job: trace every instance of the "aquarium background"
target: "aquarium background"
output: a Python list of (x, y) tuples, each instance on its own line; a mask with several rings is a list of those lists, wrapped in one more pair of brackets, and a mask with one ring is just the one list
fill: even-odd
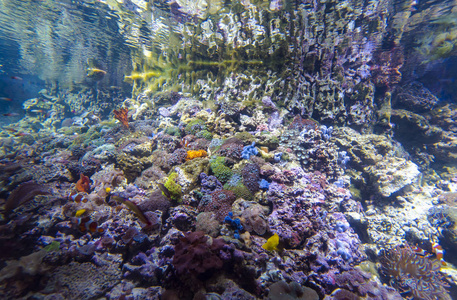
[(457, 207), (457, 114), (456, 99), (457, 5), (456, 1), (330, 0), (164, 0), (28, 1), (0, 0), (0, 290), (5, 299), (283, 299), (384, 299), (456, 299)]

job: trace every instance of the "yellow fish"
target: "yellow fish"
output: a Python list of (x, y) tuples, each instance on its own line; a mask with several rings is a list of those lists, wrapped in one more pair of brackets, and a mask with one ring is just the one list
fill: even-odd
[(77, 210), (75, 215), (76, 217), (80, 217), (86, 210), (87, 209), (79, 209), (81, 210)]
[(277, 233), (276, 233), (268, 239), (266, 243), (262, 245), (262, 248), (269, 251), (277, 250), (277, 247), (279, 243), (279, 237)]

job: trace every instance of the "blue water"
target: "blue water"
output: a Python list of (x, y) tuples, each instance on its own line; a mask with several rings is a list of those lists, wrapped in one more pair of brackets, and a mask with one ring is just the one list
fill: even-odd
[(285, 299), (456, 299), (457, 223), (457, 6), (454, 1), (418, 0), (361, 1), (357, 0), (197, 0), (122, 0), (36, 1), (0, 0), (0, 296), (4, 299)]

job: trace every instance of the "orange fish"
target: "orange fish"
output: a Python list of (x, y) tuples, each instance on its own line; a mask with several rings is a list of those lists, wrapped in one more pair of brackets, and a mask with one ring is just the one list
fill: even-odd
[(76, 190), (79, 192), (86, 192), (86, 193), (90, 191), (90, 181), (89, 177), (88, 177), (81, 173), (80, 175), (80, 179), (77, 181), (76, 186)]
[(90, 217), (84, 217), (82, 218), (78, 218), (77, 220), (77, 224), (80, 231), (84, 233), (85, 232), (97, 232), (101, 233), (104, 232), (104, 229), (98, 227), (98, 222), (91, 220)]
[(184, 138), (181, 139), (181, 143), (182, 147), (186, 149), (190, 147), (189, 146), (190, 143), (188, 139), (184, 137)]
[(423, 256), (427, 256), (427, 257), (431, 255), (426, 251), (423, 249), (417, 246), (411, 246), (411, 249), (418, 255)]
[(0, 100), (5, 101), (12, 101), (12, 99), (10, 98), (4, 97), (0, 97)]
[(11, 79), (18, 80), (23, 80), (21, 77), (17, 76), (11, 76)]
[(5, 116), (10, 117), (19, 116), (19, 114), (17, 113), (6, 113), (2, 115)]
[(69, 194), (68, 199), (73, 201), (77, 203), (84, 202), (82, 203), (87, 203), (88, 201), (88, 199), (85, 194), (81, 193), (77, 193), (73, 191)]
[(432, 244), (432, 252), (435, 253), (437, 259), (441, 262), (443, 266), (446, 266), (447, 264), (444, 260), (443, 255), (444, 257), (444, 251), (440, 245), (438, 243), (434, 242)]

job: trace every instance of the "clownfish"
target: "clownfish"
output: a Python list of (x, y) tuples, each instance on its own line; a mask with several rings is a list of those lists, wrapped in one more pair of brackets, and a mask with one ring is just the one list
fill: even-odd
[(87, 199), (86, 194), (82, 193), (77, 193), (74, 191), (69, 194), (68, 199), (77, 203), (83, 202), (84, 203), (88, 202), (88, 197)]
[(437, 259), (441, 262), (443, 266), (446, 266), (447, 264), (444, 260), (443, 255), (444, 257), (444, 251), (440, 245), (438, 243), (434, 242), (432, 244), (432, 252), (435, 253)]
[(101, 233), (104, 232), (104, 229), (98, 227), (98, 222), (91, 220), (90, 217), (84, 217), (82, 218), (78, 218), (77, 221), (77, 225), (80, 231), (84, 233), (85, 232), (97, 232)]
[(432, 255), (430, 254), (425, 250), (417, 246), (410, 246), (412, 250), (413, 250), (415, 254), (422, 256), (430, 257)]

